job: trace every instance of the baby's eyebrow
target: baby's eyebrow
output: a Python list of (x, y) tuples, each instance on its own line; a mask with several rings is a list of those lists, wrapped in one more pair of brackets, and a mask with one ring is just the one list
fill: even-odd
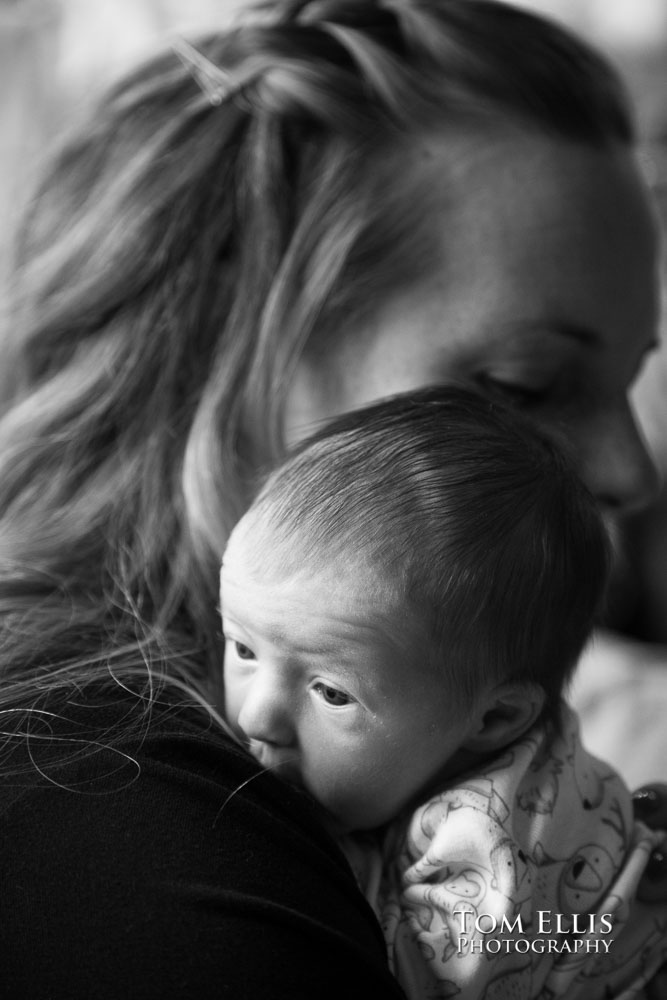
[[(367, 649), (369, 645), (378, 644), (386, 639), (386, 632), (377, 626), (363, 622), (345, 621), (336, 622), (336, 628), (323, 630), (321, 634), (313, 636), (296, 636), (294, 645), (311, 655), (332, 655), (338, 657), (347, 655), (350, 659), (357, 659), (360, 653), (361, 646)], [(276, 638), (284, 638), (282, 635)]]
[(228, 626), (231, 626), (246, 631), (250, 630), (252, 626), (252, 623), (244, 622), (240, 616), (236, 616), (232, 613), (229, 613), (223, 608), (221, 612), (221, 622), (223, 629)]
[(338, 661), (353, 657), (347, 655), (352, 651), (346, 648), (346, 644), (342, 641), (323, 642), (313, 641), (298, 641), (290, 644), (296, 653), (312, 658), (320, 657), (323, 658), (332, 658)]

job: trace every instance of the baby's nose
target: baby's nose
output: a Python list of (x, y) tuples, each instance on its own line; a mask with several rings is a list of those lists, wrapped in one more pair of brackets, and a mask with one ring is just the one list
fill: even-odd
[(238, 724), (245, 734), (250, 739), (281, 746), (288, 746), (293, 743), (295, 730), (292, 705), (293, 697), (276, 679), (264, 674), (258, 673), (249, 686), (242, 706), (238, 716)]

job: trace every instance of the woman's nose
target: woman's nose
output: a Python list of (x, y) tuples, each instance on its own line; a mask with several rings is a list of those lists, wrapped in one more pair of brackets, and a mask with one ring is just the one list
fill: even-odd
[(584, 460), (584, 474), (589, 487), (604, 508), (620, 513), (625, 513), (646, 505), (656, 495), (659, 485), (659, 475), (655, 464), (650, 454), (629, 402), (625, 401), (612, 412), (606, 411), (593, 423), (589, 424)]
[(293, 743), (295, 731), (291, 695), (276, 679), (259, 671), (249, 684), (237, 719), (238, 725), (249, 739), (255, 740), (280, 746), (288, 746)]

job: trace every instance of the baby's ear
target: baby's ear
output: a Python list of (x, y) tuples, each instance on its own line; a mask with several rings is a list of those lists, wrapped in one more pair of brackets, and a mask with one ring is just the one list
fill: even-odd
[(508, 682), (500, 685), (488, 692), (475, 714), (470, 733), (462, 748), (475, 753), (488, 753), (502, 748), (520, 737), (534, 724), (541, 712), (545, 702), (545, 692), (537, 685)]

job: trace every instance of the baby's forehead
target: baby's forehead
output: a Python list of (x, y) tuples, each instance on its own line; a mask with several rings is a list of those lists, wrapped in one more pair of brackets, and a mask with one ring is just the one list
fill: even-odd
[[(222, 559), (222, 576), (228, 579), (233, 575), (247, 579), (251, 577), (259, 582), (278, 584), (297, 575), (315, 580), (327, 574), (332, 558), (331, 546), (317, 541), (310, 531), (301, 530), (291, 522), (287, 527), (269, 506), (260, 502), (253, 505), (243, 516), (233, 529)], [(338, 547), (341, 562), (346, 563), (354, 560), (350, 553), (346, 552), (342, 542)]]
[(342, 551), (322, 555), (302, 550), (297, 539), (293, 545), (283, 539), (274, 546), (265, 547), (264, 538), (255, 534), (252, 518), (244, 518), (233, 531), (223, 557), (221, 571), (222, 597), (234, 595), (235, 600), (251, 600), (278, 607), (280, 598), (297, 600), (304, 608), (319, 611), (333, 622), (338, 618), (367, 626), (378, 634), (386, 632), (389, 637), (423, 625), (416, 610), (408, 605), (388, 572), (381, 567), (369, 564), (361, 553)]
[(221, 566), (221, 578), (228, 577), (233, 573), (241, 572), (245, 567), (246, 572), (254, 568), (256, 564), (261, 565), (262, 553), (267, 561), (277, 546), (271, 537), (271, 533), (263, 529), (261, 521), (257, 518), (252, 508), (236, 524), (230, 535), (222, 557)]

